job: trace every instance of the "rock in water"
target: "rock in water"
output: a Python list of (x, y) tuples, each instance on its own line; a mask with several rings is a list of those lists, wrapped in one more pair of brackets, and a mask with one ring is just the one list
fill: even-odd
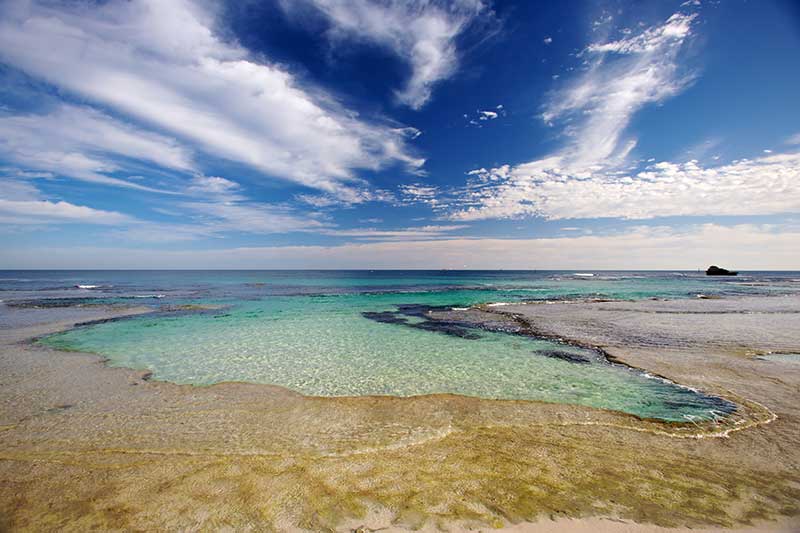
[(710, 276), (716, 275), (721, 276), (734, 276), (739, 273), (735, 271), (730, 271), (726, 269), (713, 265), (706, 270), (706, 274)]

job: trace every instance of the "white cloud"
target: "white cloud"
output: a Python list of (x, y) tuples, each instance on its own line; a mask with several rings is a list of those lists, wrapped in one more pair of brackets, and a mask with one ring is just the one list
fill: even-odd
[(791, 145), (796, 145), (800, 144), (800, 133), (796, 133), (798, 134), (793, 135), (786, 139), (785, 143)]
[(124, 164), (116, 159), (122, 157), (154, 163), (163, 167), (190, 172), (193, 168), (190, 154), (173, 139), (136, 128), (88, 107), (61, 105), (45, 114), (30, 114), (0, 115), (0, 153), (11, 161), (26, 168), (49, 172), (86, 181), (146, 190), (154, 189), (108, 175), (124, 169)]
[(121, 213), (96, 209), (85, 206), (77, 205), (63, 201), (52, 201), (42, 198), (38, 189), (29, 183), (6, 179), (0, 179), (0, 223), (9, 224), (83, 223), (88, 224), (114, 225), (130, 222), (131, 218)]
[[(355, 169), (378, 169), (394, 161), (417, 169), (424, 161), (409, 155), (403, 129), (368, 122), (343, 108), (317, 87), (304, 87), (284, 68), (258, 61), (237, 43), (224, 40), (217, 31), (215, 17), (200, 2), (147, 0), (48, 4), (18, 0), (4, 3), (0, 13), (0, 60), (68, 91), (194, 143), (210, 153), (251, 166), (267, 174), (337, 194), (348, 188), (348, 182), (359, 182)], [(76, 162), (77, 167), (94, 165), (86, 161)]]
[(53, 202), (42, 200), (12, 201), (0, 199), (0, 216), (6, 223), (30, 223), (37, 224), (54, 221), (61, 222), (76, 222), (94, 224), (120, 224), (130, 220), (125, 215), (115, 212), (99, 210), (84, 206), (80, 206), (63, 201)]
[(435, 209), (440, 206), (440, 202), (438, 198), (439, 194), (439, 189), (435, 186), (428, 186), (421, 184), (408, 184), (399, 186), (399, 191), (401, 195), (400, 203), (408, 205), (419, 204), (425, 204)]
[[(191, 200), (171, 203), (171, 207), (178, 208), (178, 212), (160, 211), (177, 218), (182, 222), (168, 225), (169, 230), (161, 233), (172, 233), (174, 228), (175, 239), (158, 235), (158, 224), (146, 223), (125, 232), (130, 238), (153, 241), (164, 240), (187, 240), (204, 237), (215, 236), (228, 232), (259, 234), (268, 234), (294, 232), (309, 232), (330, 227), (329, 224), (317, 220), (313, 214), (301, 213), (288, 206), (256, 202), (248, 199), (239, 183), (221, 177), (199, 175), (194, 177), (185, 191), (186, 195), (195, 197)], [(183, 223), (187, 218), (191, 219), (191, 224)]]
[(0, 199), (18, 201), (36, 200), (40, 199), (41, 195), (39, 191), (34, 185), (29, 182), (5, 178), (0, 178)]
[(249, 200), (242, 194), (240, 185), (226, 179), (217, 177), (195, 176), (184, 194), (192, 200), (169, 203), (170, 208), (152, 207), (153, 211), (171, 218), (160, 222), (136, 218), (112, 211), (107, 211), (47, 198), (29, 180), (0, 178), (0, 222), (17, 225), (30, 225), (77, 223), (112, 225), (118, 227), (103, 234), (102, 238), (138, 242), (166, 243), (219, 237), (228, 232), (263, 234), (294, 232), (315, 232), (332, 226), (316, 219), (313, 214), (299, 214), (289, 207), (258, 203)]
[(645, 105), (663, 100), (678, 93), (691, 81), (691, 77), (680, 73), (678, 55), (690, 33), (694, 15), (675, 14), (662, 25), (649, 28), (630, 38), (603, 44), (592, 44), (583, 53), (591, 58), (589, 69), (564, 90), (552, 95), (542, 115), (544, 121), (551, 124), (559, 120), (567, 121), (566, 135), (573, 141), (562, 151), (561, 167), (567, 166), (575, 172), (582, 172), (596, 166), (611, 166), (623, 159), (635, 145), (635, 139), (622, 140), (622, 136), (633, 115)]
[(104, 235), (107, 240), (152, 243), (166, 243), (221, 238), (229, 233), (263, 235), (296, 232), (315, 232), (331, 226), (311, 216), (299, 214), (285, 206), (278, 206), (228, 198), (221, 201), (198, 201), (173, 204), (181, 211), (174, 211), (169, 209), (153, 208), (156, 212), (174, 219), (160, 222), (136, 220)]
[(268, 205), (249, 202), (225, 201), (221, 202), (184, 202), (179, 205), (183, 208), (192, 211), (198, 216), (197, 223), (202, 224), (207, 232), (217, 232), (233, 231), (258, 234), (281, 233), (296, 231), (311, 231), (326, 227), (327, 224), (306, 216), (299, 216), (289, 209)]
[(548, 36), (543, 39), (544, 44), (548, 45), (552, 43), (553, 41), (552, 37), (550, 37)]
[(605, 12), (604, 9), (603, 15), (599, 18), (592, 22), (592, 30), (595, 31), (602, 27), (610, 24), (613, 20), (613, 16)]
[(232, 181), (222, 177), (198, 175), (193, 178), (189, 186), (186, 190), (187, 194), (196, 195), (212, 200), (223, 201), (239, 200), (243, 199), (240, 193), (240, 185)]
[(710, 224), (677, 231), (666, 228), (637, 228), (622, 234), (532, 239), (465, 239), (354, 243), (338, 246), (295, 246), (239, 248), (182, 251), (93, 247), (45, 248), (14, 247), (0, 256), (0, 268), (195, 268), (198, 264), (208, 268), (421, 268), (521, 269), (703, 269), (713, 262), (741, 270), (793, 270), (800, 260), (800, 232), (795, 228), (777, 228), (766, 226), (740, 225), (728, 227)]
[[(719, 156), (715, 158), (713, 154), (719, 151), (725, 144), (725, 139), (718, 137), (710, 137), (694, 144), (685, 149), (685, 159), (707, 160), (710, 156), (712, 160), (719, 160)], [(655, 158), (648, 158), (648, 162), (654, 162)]]
[(362, 229), (364, 228), (323, 230), (319, 232), (326, 235), (344, 237), (351, 237), (359, 240), (378, 241), (394, 241), (423, 240), (449, 238), (448, 234), (454, 231), (466, 228), (466, 225), (429, 225), (425, 226), (413, 227), (392, 230), (380, 230), (372, 228)]
[(174, 243), (192, 241), (216, 236), (215, 232), (206, 226), (195, 224), (174, 224), (152, 223), (148, 222), (130, 225), (104, 233), (99, 239), (117, 244), (122, 242), (145, 243), (151, 244)]
[(316, 232), (331, 225), (309, 216), (299, 214), (287, 207), (264, 204), (227, 197), (221, 201), (206, 201), (182, 202), (174, 205), (181, 211), (175, 211), (168, 209), (154, 208), (154, 211), (175, 219), (161, 222), (136, 220), (102, 236), (115, 242), (122, 241), (143, 243), (167, 243), (221, 238), (229, 233), (263, 235), (296, 232)]
[(624, 134), (634, 114), (645, 105), (660, 102), (686, 87), (692, 77), (681, 72), (679, 54), (691, 33), (695, 15), (675, 14), (666, 21), (620, 40), (589, 45), (581, 55), (590, 59), (587, 69), (563, 91), (552, 94), (541, 117), (550, 125), (563, 120), (567, 143), (561, 149), (538, 160), (523, 164), (471, 171), (467, 187), (452, 194), (450, 219), (469, 220), (538, 216), (553, 219), (612, 217), (617, 218), (649, 218), (674, 215), (741, 214), (783, 213), (797, 210), (797, 189), (790, 184), (797, 176), (795, 155), (787, 154), (711, 168), (700, 167), (695, 160), (685, 164), (659, 163), (639, 173), (620, 168), (637, 142), (634, 138), (625, 138)]
[(763, 215), (800, 212), (800, 153), (769, 155), (753, 159), (746, 159), (715, 167), (702, 167), (695, 160), (680, 164), (665, 162), (652, 164), (637, 174), (595, 174), (588, 177), (577, 177), (558, 171), (550, 161), (539, 165), (527, 164), (511, 169), (507, 166), (492, 170), (480, 169), (474, 176), (464, 200), (472, 205), (457, 212), (452, 218), (458, 220), (473, 220), (491, 218), (512, 218), (527, 215), (534, 215), (549, 219), (573, 219), (606, 217), (632, 219), (645, 219), (664, 216), (737, 215)]
[(697, 16), (693, 14), (689, 15), (675, 13), (662, 25), (649, 28), (636, 36), (605, 43), (594, 43), (587, 48), (587, 52), (596, 53), (639, 54), (663, 51), (668, 48), (679, 46), (690, 33), (692, 20)]
[[(125, 224), (125, 228), (115, 231), (112, 235), (143, 242), (171, 242), (197, 239), (234, 231), (262, 234), (295, 231), (310, 231), (327, 226), (307, 216), (298, 216), (289, 209), (248, 201), (238, 184), (225, 178), (198, 174), (192, 177), (182, 194), (197, 199), (170, 204), (183, 210), (175, 213), (181, 222), (158, 224), (63, 202), (52, 202), (41, 199), (41, 194), (33, 185), (17, 180), (4, 180), (0, 215), (13, 216), (16, 223), (39, 223), (43, 221), (75, 221), (106, 224)], [(5, 137), (0, 144), (14, 161), (30, 168), (47, 169), (88, 181), (152, 190), (143, 186), (99, 174), (119, 169), (119, 165), (106, 156), (110, 154), (148, 161), (176, 170), (193, 171), (189, 156), (176, 142), (158, 135), (135, 129), (94, 110), (82, 107), (62, 106), (50, 114), (0, 117), (0, 131)], [(192, 224), (182, 223), (188, 217), (193, 220)], [(83, 167), (75, 164), (82, 161), (88, 163)]]
[(297, 194), (295, 199), (316, 208), (321, 208), (332, 207), (341, 205), (341, 201), (333, 197), (325, 195)]
[(206, 237), (216, 237), (228, 232), (263, 234), (316, 231), (331, 225), (319, 221), (312, 214), (300, 213), (288, 206), (256, 202), (247, 198), (241, 186), (237, 183), (223, 177), (196, 175), (183, 193), (192, 199), (169, 203), (169, 208), (154, 208), (156, 212), (175, 218), (177, 222), (158, 223), (141, 221), (119, 233), (132, 240), (159, 242), (190, 240)]
[(351, 207), (355, 205), (370, 202), (394, 202), (396, 198), (392, 192), (384, 189), (368, 189), (350, 188), (346, 193), (336, 196), (328, 194), (312, 195), (314, 194), (301, 194), (295, 195), (295, 199), (316, 208), (339, 207)]
[(463, 118), (466, 119), (468, 124), (480, 128), (489, 121), (494, 120), (502, 116), (503, 117), (507, 116), (507, 112), (501, 103), (494, 108), (496, 110), (483, 110), (479, 109), (473, 114), (463, 114)]
[[(387, 0), (379, 2), (367, 0), (306, 0), (327, 16), (333, 24), (332, 37), (352, 36), (374, 42), (386, 47), (409, 63), (412, 69), (411, 77), (405, 88), (396, 93), (398, 100), (414, 109), (420, 109), (430, 98), (435, 83), (450, 77), (458, 68), (458, 55), (455, 40), (477, 17), (484, 15), (491, 18), (492, 13), (482, 0), (457, 0), (449, 2), (434, 0)], [(286, 0), (282, 4), (288, 8), (292, 5), (290, 0)]]

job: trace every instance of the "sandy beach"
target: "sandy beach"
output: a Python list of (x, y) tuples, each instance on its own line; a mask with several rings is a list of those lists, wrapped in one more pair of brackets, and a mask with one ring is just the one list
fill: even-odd
[(169, 532), (336, 533), (469, 532), (544, 533), (800, 533), (800, 104), (800, 0), (549, 1), (493, 0), (0, 0), (0, 533)]
[(236, 382), (200, 387), (149, 380), (147, 372), (107, 367), (97, 355), (54, 351), (31, 342), (32, 338), (71, 327), (73, 323), (147, 311), (142, 308), (90, 308), (79, 319), (61, 320), (51, 309), (46, 321), (0, 331), (0, 530), (55, 531), (115, 530), (360, 531), (442, 530), (575, 531), (791, 531), (800, 529), (800, 364), (764, 359), (769, 352), (800, 352), (800, 296), (668, 301), (543, 303), (452, 311), (432, 318), (508, 326), (524, 333), (600, 348), (611, 359), (736, 402), (738, 412), (717, 424), (672, 424), (586, 407), (527, 401), (495, 401), (451, 395), (334, 398), (306, 397), (279, 387)]

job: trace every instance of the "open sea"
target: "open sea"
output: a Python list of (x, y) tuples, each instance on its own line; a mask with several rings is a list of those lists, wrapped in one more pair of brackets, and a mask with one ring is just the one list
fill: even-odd
[(452, 393), (496, 399), (525, 399), (586, 405), (672, 421), (719, 416), (735, 408), (728, 402), (608, 361), (595, 351), (556, 342), (470, 327), (443, 329), (425, 318), (427, 309), (463, 307), (484, 303), (594, 299), (696, 298), (700, 295), (786, 294), (800, 292), (800, 272), (745, 272), (736, 277), (707, 277), (703, 272), (404, 271), (225, 271), (0, 271), (0, 329), (41, 319), (47, 312), (100, 303), (144, 304), (156, 310), (153, 314), (81, 327), (37, 341), (60, 349), (90, 352), (108, 357), (108, 365), (150, 370), (154, 379), (197, 385), (234, 381), (276, 384), (307, 395), (409, 395)]

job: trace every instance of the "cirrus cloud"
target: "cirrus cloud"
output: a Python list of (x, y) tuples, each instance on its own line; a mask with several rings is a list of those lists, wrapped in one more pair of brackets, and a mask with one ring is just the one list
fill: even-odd
[[(215, 15), (204, 2), (145, 0), (53, 4), (34, 1), (11, 0), (0, 7), (0, 61), (73, 94), (169, 134), (215, 156), (229, 159), (256, 169), (265, 174), (336, 194), (347, 194), (349, 184), (361, 182), (356, 172), (360, 169), (378, 169), (395, 162), (417, 169), (424, 161), (410, 154), (404, 129), (358, 118), (319, 88), (299, 81), (285, 68), (254, 56), (234, 41), (221, 37)], [(91, 165), (85, 161), (75, 165)]]
[[(381, 1), (361, 0), (305, 0), (329, 18), (332, 24), (331, 37), (336, 38), (351, 36), (376, 43), (389, 49), (411, 66), (412, 72), (406, 86), (395, 93), (398, 100), (413, 109), (420, 109), (429, 101), (435, 84), (455, 74), (459, 63), (456, 39), (477, 17), (484, 16), (490, 19), (494, 16), (487, 4), (480, 0), (458, 0), (447, 2), (432, 0), (385, 0)], [(291, 9), (292, 4), (285, 1), (281, 4), (287, 9)]]
[(15, 225), (38, 225), (52, 223), (76, 223), (110, 225), (117, 225), (134, 221), (131, 217), (118, 212), (98, 209), (71, 203), (61, 200), (53, 201), (43, 197), (39, 190), (33, 185), (27, 182), (6, 178), (0, 178), (0, 219), (4, 224)]
[(110, 175), (127, 168), (120, 158), (149, 162), (167, 168), (187, 172), (195, 171), (190, 152), (174, 139), (132, 126), (89, 107), (62, 104), (44, 113), (12, 114), (0, 115), (0, 154), (9, 160), (26, 168), (67, 176), (84, 181), (157, 192), (162, 191)]

